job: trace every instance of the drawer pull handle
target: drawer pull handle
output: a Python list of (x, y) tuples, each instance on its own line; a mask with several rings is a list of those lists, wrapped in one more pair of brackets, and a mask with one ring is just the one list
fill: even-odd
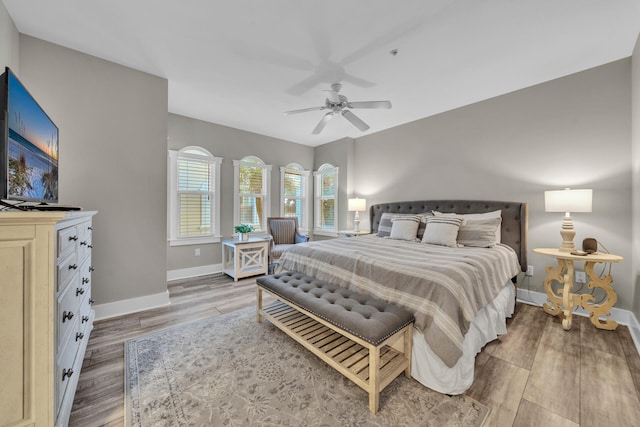
[(84, 294), (85, 290), (82, 288), (77, 288), (76, 291), (76, 296)]
[(87, 245), (87, 241), (82, 241), (81, 240), (80, 245)]
[(62, 377), (62, 381), (64, 381), (66, 377), (70, 378), (74, 372), (73, 369), (63, 369)]
[(68, 266), (69, 270), (76, 270), (78, 268), (77, 264), (73, 264)]
[(79, 339), (83, 339), (84, 338), (84, 334), (80, 332), (79, 332), (75, 334), (77, 335), (76, 336), (75, 340), (78, 341)]
[(82, 283), (83, 285), (89, 283), (90, 280), (88, 278), (84, 277), (82, 279)]
[(82, 320), (81, 323), (84, 323), (89, 321), (89, 316), (82, 316)]
[(93, 272), (95, 271), (95, 267), (91, 266), (89, 268), (89, 272)]
[(69, 241), (76, 241), (78, 240), (78, 236), (69, 236)]
[(74, 316), (75, 315), (71, 312), (64, 311), (63, 313), (62, 320), (63, 324), (66, 320), (71, 320)]
[(89, 304), (92, 305), (95, 303), (95, 300), (92, 298), (89, 299)]
[(92, 249), (93, 247), (93, 245), (88, 245), (88, 248)]
[(92, 225), (91, 227), (90, 225), (87, 229), (92, 231), (93, 229)]

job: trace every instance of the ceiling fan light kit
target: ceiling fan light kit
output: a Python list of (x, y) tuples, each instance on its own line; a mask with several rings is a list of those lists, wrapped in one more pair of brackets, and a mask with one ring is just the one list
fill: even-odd
[(375, 101), (349, 102), (347, 97), (338, 93), (343, 86), (339, 83), (335, 83), (331, 85), (331, 90), (325, 90), (326, 94), (325, 105), (321, 106), (295, 110), (284, 112), (285, 115), (295, 114), (313, 111), (327, 110), (331, 110), (324, 115), (316, 127), (313, 129), (312, 134), (319, 134), (334, 115), (339, 114), (360, 130), (365, 131), (371, 127), (349, 109), (389, 109), (393, 106), (390, 101)]

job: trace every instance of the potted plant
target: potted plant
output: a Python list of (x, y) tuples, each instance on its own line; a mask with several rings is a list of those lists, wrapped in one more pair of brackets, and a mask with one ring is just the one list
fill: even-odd
[(238, 232), (238, 239), (241, 240), (248, 240), (250, 231), (251, 232), (255, 230), (254, 229), (251, 225), (247, 224), (242, 224), (234, 226), (234, 229), (237, 234)]

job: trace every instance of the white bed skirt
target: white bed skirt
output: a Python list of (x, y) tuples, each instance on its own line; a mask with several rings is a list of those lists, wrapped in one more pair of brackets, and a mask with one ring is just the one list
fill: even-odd
[(463, 354), (454, 367), (450, 368), (444, 364), (440, 358), (436, 356), (427, 344), (422, 333), (417, 332), (414, 327), (413, 338), (412, 363), (412, 377), (427, 387), (442, 393), (455, 395), (464, 393), (473, 383), (474, 375), (475, 357), (487, 343), (495, 339), (499, 336), (507, 333), (506, 318), (513, 314), (515, 306), (515, 287), (510, 280), (495, 299), (476, 314), (463, 341)]

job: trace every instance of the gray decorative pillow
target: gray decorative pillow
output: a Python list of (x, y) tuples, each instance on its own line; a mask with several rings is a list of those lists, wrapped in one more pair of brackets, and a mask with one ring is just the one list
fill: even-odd
[(471, 220), (467, 219), (464, 225), (460, 226), (457, 239), (459, 245), (474, 247), (494, 247), (496, 243), (496, 232), (499, 228), (501, 223), (501, 218), (490, 218), (492, 219), (478, 220)]
[(380, 237), (386, 237), (390, 236), (392, 225), (392, 221), (394, 214), (386, 212), (382, 214), (378, 228), (378, 233), (376, 234)]
[(457, 241), (458, 231), (464, 219), (453, 216), (432, 216), (426, 218), (426, 226), (423, 238), (422, 243), (453, 247), (457, 247)]
[(418, 227), (421, 221), (421, 217), (417, 215), (412, 215), (410, 216), (402, 216), (396, 217), (392, 219), (392, 226), (389, 238), (393, 239), (415, 241), (416, 239)]
[[(438, 216), (456, 216), (464, 219), (463, 226), (465, 225), (466, 221), (473, 220), (473, 221), (489, 219), (496, 218), (501, 218), (501, 210), (492, 211), (484, 213), (470, 214), (443, 213), (437, 211), (433, 211), (433, 215)], [(496, 239), (495, 243), (501, 243), (501, 222), (497, 224)]]
[[(413, 217), (417, 214), (399, 213), (388, 213), (386, 212), (382, 214), (378, 228), (377, 236), (382, 237), (389, 237), (391, 233), (392, 223), (393, 218), (407, 217)], [(417, 215), (421, 216), (431, 214), (423, 213)], [(420, 238), (422, 237), (422, 233), (418, 232)]]

